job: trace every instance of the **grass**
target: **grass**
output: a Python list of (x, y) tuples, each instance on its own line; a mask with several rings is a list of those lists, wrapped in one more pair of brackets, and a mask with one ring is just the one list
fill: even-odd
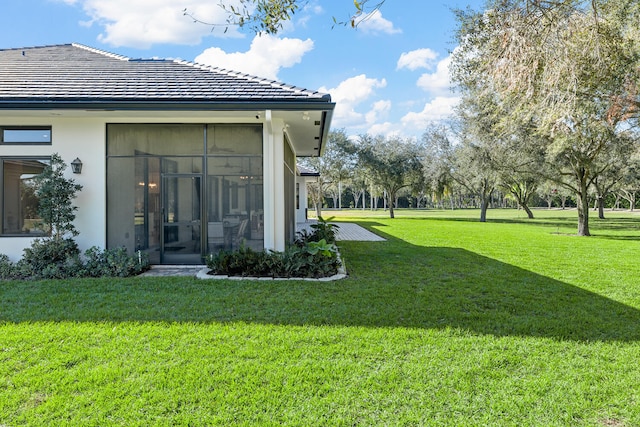
[(636, 426), (640, 426), (640, 286), (637, 263), (640, 246), (640, 215), (608, 212), (606, 221), (592, 220), (593, 238), (579, 238), (575, 234), (575, 212), (535, 211), (538, 219), (530, 221), (517, 211), (489, 211), (489, 223), (477, 223), (478, 211), (399, 211), (396, 220), (387, 219), (384, 212), (350, 211), (325, 213), (326, 217), (357, 222), (389, 239), (385, 242), (343, 242), (340, 247), (351, 277), (335, 283), (296, 282), (200, 281), (189, 278), (145, 278), (0, 283), (0, 425), (233, 425)]

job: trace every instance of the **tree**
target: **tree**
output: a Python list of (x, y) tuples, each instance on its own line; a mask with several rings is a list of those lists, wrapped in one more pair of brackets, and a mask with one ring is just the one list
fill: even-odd
[(385, 193), (385, 199), (389, 208), (390, 218), (394, 218), (394, 203), (399, 190), (405, 187), (409, 187), (413, 181), (418, 180), (422, 174), (422, 168), (417, 147), (412, 141), (406, 141), (398, 137), (386, 138), (382, 136), (373, 137), (369, 135), (362, 135), (356, 148), (360, 166), (365, 167), (373, 185), (382, 188)]
[[(256, 34), (278, 34), (283, 28), (283, 24), (288, 21), (307, 3), (303, 0), (240, 0), (237, 5), (220, 2), (220, 6), (228, 15), (225, 23), (211, 23), (200, 19), (192, 14), (186, 7), (182, 14), (191, 18), (196, 22), (213, 27), (222, 27), (226, 30), (231, 26), (237, 26), (241, 28), (248, 28)], [(380, 10), (386, 0), (353, 0), (353, 9), (346, 20), (333, 17), (334, 25), (349, 26), (353, 28), (370, 19)]]
[(46, 229), (50, 230), (51, 234), (51, 238), (55, 241), (62, 241), (67, 235), (76, 236), (78, 233), (73, 223), (77, 207), (73, 205), (73, 200), (82, 187), (73, 180), (64, 176), (64, 172), (66, 168), (66, 164), (57, 153), (52, 155), (50, 163), (42, 172), (34, 178), (37, 187), (36, 194), (39, 199), (38, 213), (44, 224)]
[(320, 174), (316, 182), (309, 185), (309, 192), (315, 207), (317, 215), (320, 216), (324, 198), (328, 193), (331, 188), (332, 196), (336, 202), (341, 195), (338, 191), (338, 183), (348, 178), (353, 168), (353, 163), (355, 159), (352, 154), (354, 150), (349, 147), (353, 144), (348, 138), (344, 129), (339, 130), (330, 131), (327, 140), (324, 153), (322, 157), (312, 157), (300, 159), (301, 164), (314, 170)]
[(578, 235), (589, 236), (588, 197), (590, 185), (610, 166), (601, 161), (613, 150), (620, 131), (627, 126), (637, 112), (636, 88), (640, 79), (638, 20), (640, 14), (637, 1), (553, 1), (497, 0), (487, 2), (487, 11), (480, 13), (459, 12), (461, 48), (454, 54), (453, 76), (464, 90), (480, 87), (497, 95), (497, 101), (507, 113), (502, 118), (503, 129), (507, 129), (512, 121), (533, 123), (552, 173), (545, 177), (573, 190), (578, 202)]
[(443, 125), (432, 125), (422, 134), (422, 143), (421, 147), (422, 153), (422, 161), (423, 173), (425, 177), (426, 184), (431, 190), (432, 197), (436, 204), (443, 208), (445, 198), (449, 196), (452, 209), (454, 205), (452, 190), (453, 185), (450, 170), (450, 160), (452, 148), (449, 129)]
[(487, 212), (492, 194), (498, 183), (498, 175), (491, 166), (492, 162), (490, 148), (486, 145), (476, 142), (466, 137), (459, 146), (454, 147), (452, 159), (451, 175), (453, 180), (479, 199), (481, 212), (480, 217), (480, 222), (486, 222)]
[(634, 150), (627, 160), (627, 166), (625, 170), (616, 192), (618, 196), (628, 201), (630, 210), (633, 211), (635, 208), (637, 198), (637, 194), (640, 193), (640, 148), (636, 145)]
[(355, 164), (350, 179), (350, 186), (354, 199), (354, 208), (358, 208), (359, 200), (362, 199), (362, 209), (365, 209), (366, 204), (365, 199), (366, 191), (369, 185), (369, 179), (364, 168), (359, 167), (359, 165)]
[(613, 142), (612, 147), (601, 160), (608, 166), (605, 170), (594, 179), (594, 185), (599, 219), (605, 219), (604, 213), (605, 199), (628, 173), (629, 169), (633, 167), (632, 154), (634, 147), (634, 140), (628, 132), (621, 132), (617, 137), (616, 141)]

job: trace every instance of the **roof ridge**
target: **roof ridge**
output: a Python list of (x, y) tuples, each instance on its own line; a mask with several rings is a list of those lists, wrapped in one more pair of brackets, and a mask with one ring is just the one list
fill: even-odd
[(222, 68), (186, 60), (178, 59), (174, 59), (173, 61), (178, 64), (185, 65), (204, 70), (224, 74), (231, 77), (236, 77), (245, 78), (246, 80), (263, 84), (268, 84), (276, 88), (290, 90), (296, 93), (309, 93), (313, 94), (320, 93), (319, 91), (315, 91), (299, 87), (294, 85), (290, 85), (270, 79), (234, 70)]
[(106, 51), (95, 48), (78, 43), (71, 43), (71, 46), (78, 48), (80, 48), (88, 51), (106, 56), (111, 58), (120, 60), (125, 61), (129, 61), (130, 59), (131, 58), (125, 56)]
[(72, 44), (70, 43), (62, 43), (62, 44), (40, 45), (28, 46), (9, 48), (1, 48), (0, 51), (17, 51), (31, 49), (35, 49), (46, 48), (55, 47), (72, 46)]

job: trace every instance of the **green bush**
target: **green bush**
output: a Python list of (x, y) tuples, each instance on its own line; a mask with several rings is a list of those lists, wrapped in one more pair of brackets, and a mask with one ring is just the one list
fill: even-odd
[(75, 242), (71, 239), (62, 240), (44, 239), (34, 241), (31, 247), (25, 249), (23, 258), (17, 263), (12, 263), (6, 255), (0, 253), (0, 279), (6, 280), (17, 279), (63, 279), (77, 277), (126, 277), (139, 274), (149, 269), (149, 260), (146, 253), (137, 253), (130, 257), (125, 248), (108, 249), (102, 250), (96, 247), (89, 248), (82, 257)]
[(304, 278), (315, 278), (328, 277), (337, 273), (339, 264), (337, 248), (323, 240), (319, 242), (310, 242), (302, 247), (295, 245), (288, 248), (283, 252), (271, 251), (255, 251), (250, 248), (243, 247), (236, 251), (221, 251), (208, 257), (207, 265), (214, 274), (233, 276), (287, 278), (297, 277)]
[(318, 242), (323, 240), (330, 244), (336, 244), (336, 234), (339, 227), (338, 225), (328, 223), (324, 218), (318, 217), (317, 223), (310, 225), (311, 231), (303, 230), (296, 233), (296, 238), (295, 242), (296, 246), (303, 247), (309, 242)]
[(23, 278), (60, 278), (73, 277), (78, 264), (77, 257), (81, 253), (75, 241), (71, 238), (59, 239), (45, 238), (47, 239), (35, 239), (30, 247), (25, 248), (23, 258), (16, 264), (19, 271), (19, 276)]
[(126, 277), (139, 274), (149, 269), (149, 259), (146, 253), (139, 252), (131, 256), (127, 253), (127, 249), (123, 247), (112, 249), (106, 249), (102, 250), (94, 246), (86, 251), (84, 256), (85, 260), (82, 273), (83, 277)]
[(11, 261), (8, 256), (4, 254), (0, 254), (0, 280), (9, 280), (19, 278), (19, 273), (16, 264)]

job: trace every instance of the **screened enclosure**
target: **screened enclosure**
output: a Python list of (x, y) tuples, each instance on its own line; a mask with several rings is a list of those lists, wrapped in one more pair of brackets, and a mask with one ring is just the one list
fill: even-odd
[(260, 250), (264, 245), (262, 125), (128, 124), (108, 124), (107, 129), (107, 244), (109, 248), (124, 246), (131, 252), (140, 250), (148, 253), (153, 264), (199, 264), (207, 254), (226, 249), (235, 249), (243, 245)]

